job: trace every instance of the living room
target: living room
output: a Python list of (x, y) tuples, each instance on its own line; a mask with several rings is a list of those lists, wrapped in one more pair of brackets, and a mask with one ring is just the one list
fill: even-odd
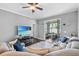
[[(0, 28), (1, 26), (0, 33), (1, 33), (0, 38), (0, 47), (3, 49), (0, 49), (0, 55), (3, 56), (41, 56), (39, 55), (44, 56), (42, 55), (47, 56), (60, 56), (58, 55), (63, 56), (79, 56), (79, 49), (78, 51), (79, 47), (79, 39), (78, 41), (79, 37), (79, 25), (78, 27), (79, 23), (78, 24), (79, 20), (79, 11), (78, 7), (79, 9), (79, 4), (77, 3), (0, 3)], [(20, 46), (18, 48), (17, 44), (18, 45), (17, 41), (20, 41), (21, 43), (21, 44), (19, 43)], [(32, 6), (33, 4), (33, 8)]]

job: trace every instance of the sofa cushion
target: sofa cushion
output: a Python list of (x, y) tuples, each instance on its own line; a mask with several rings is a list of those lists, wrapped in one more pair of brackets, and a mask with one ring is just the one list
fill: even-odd
[(48, 54), (45, 55), (47, 56), (79, 56), (79, 50), (77, 49), (63, 49), (61, 50), (60, 50), (48, 53)]
[(72, 48), (79, 49), (79, 39), (75, 37), (72, 37), (66, 47), (67, 48)]

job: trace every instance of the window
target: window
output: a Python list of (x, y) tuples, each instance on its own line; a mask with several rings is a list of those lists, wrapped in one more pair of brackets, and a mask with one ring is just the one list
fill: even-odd
[(59, 32), (59, 20), (51, 22), (49, 22), (47, 24), (47, 32), (50, 33), (54, 33), (58, 34)]

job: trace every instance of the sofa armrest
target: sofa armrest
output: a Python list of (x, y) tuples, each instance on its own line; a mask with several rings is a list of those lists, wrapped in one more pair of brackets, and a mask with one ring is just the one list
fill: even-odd
[(77, 49), (63, 49), (61, 50), (60, 50), (48, 53), (48, 54), (45, 55), (47, 56), (79, 56), (79, 50)]

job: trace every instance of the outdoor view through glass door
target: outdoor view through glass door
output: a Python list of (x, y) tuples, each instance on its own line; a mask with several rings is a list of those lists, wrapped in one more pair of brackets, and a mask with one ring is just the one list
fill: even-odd
[(50, 34), (52, 33), (59, 34), (59, 20), (58, 20), (51, 22), (47, 22), (47, 33), (51, 33)]
[(44, 21), (44, 37), (45, 41), (47, 39), (53, 39), (61, 34), (59, 34), (60, 32), (60, 20), (54, 19), (52, 20), (50, 20)]

